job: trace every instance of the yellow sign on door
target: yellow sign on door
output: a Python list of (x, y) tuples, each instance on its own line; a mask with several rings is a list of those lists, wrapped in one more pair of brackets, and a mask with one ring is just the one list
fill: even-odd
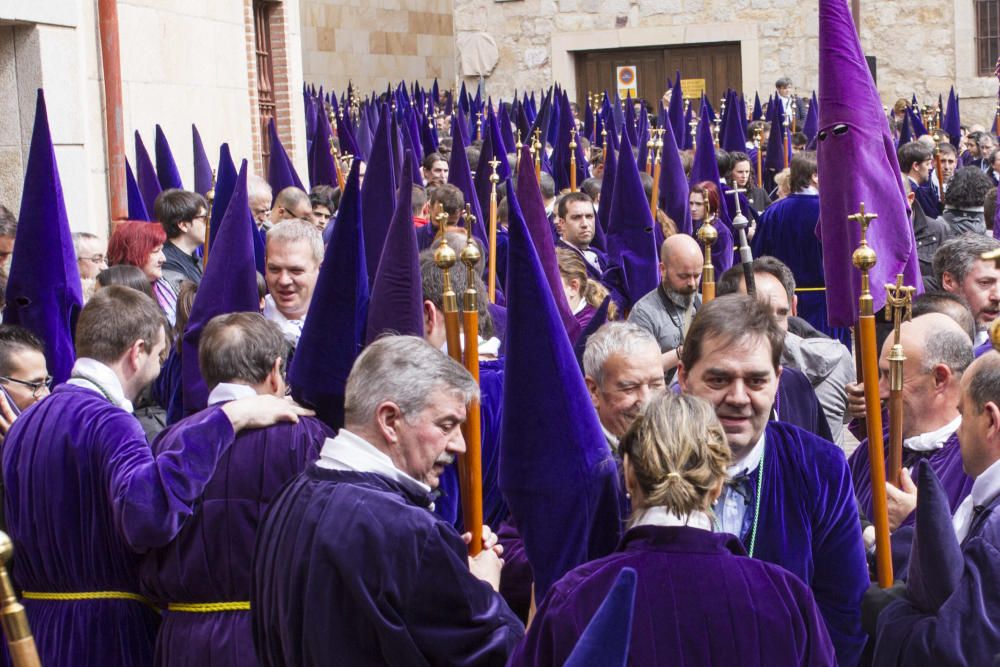
[(700, 99), (706, 90), (705, 78), (700, 78), (698, 79), (681, 79), (681, 83), (682, 95), (684, 99)]

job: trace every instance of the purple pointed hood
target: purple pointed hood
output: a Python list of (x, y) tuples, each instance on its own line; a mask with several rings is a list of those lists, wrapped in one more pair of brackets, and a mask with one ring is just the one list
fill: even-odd
[(637, 574), (635, 569), (625, 566), (619, 573), (614, 583), (603, 601), (578, 639), (576, 645), (564, 663), (564, 667), (591, 667), (597, 665), (604, 667), (625, 667), (628, 661), (637, 582)]
[(948, 496), (930, 465), (924, 460), (919, 463), (917, 471), (918, 492), (915, 529), (907, 583), (907, 597), (924, 613), (935, 614), (956, 590), (962, 575), (964, 562), (961, 549), (952, 521), (952, 515)]
[(145, 147), (138, 130), (134, 134), (135, 140), (136, 162), (136, 170), (137, 184), (147, 212), (152, 220), (155, 216), (154, 205), (156, 198), (162, 190), (152, 161)]
[(913, 231), (909, 218), (895, 149), (884, 118), (881, 102), (862, 51), (847, 5), (841, 0), (819, 0), (819, 99), (818, 169), (822, 179), (820, 201), (820, 233), (823, 245), (823, 261), (827, 293), (828, 320), (831, 326), (850, 326), (856, 323), (861, 273), (851, 264), (851, 257), (860, 240), (859, 225), (848, 220), (863, 201), (867, 212), (880, 216), (869, 229), (868, 241), (877, 254), (877, 264), (869, 275), (876, 313), (885, 305), (885, 284), (895, 282), (896, 274), (903, 273), (905, 283), (923, 291)]
[[(517, 179), (517, 187), (508, 190), (508, 216), (510, 221), (516, 217), (522, 219), (534, 244), (534, 248), (553, 297), (557, 312), (571, 341), (576, 340), (580, 331), (580, 325), (570, 309), (562, 284), (555, 252), (555, 244), (552, 234), (552, 226), (547, 217), (535, 173), (530, 157), (529, 149), (526, 144), (522, 149)], [(508, 250), (508, 261), (507, 278), (509, 283), (512, 273), (521, 270)]]
[(630, 307), (659, 284), (659, 262), (649, 201), (646, 197), (627, 135), (622, 135), (622, 149), (619, 155), (607, 237), (609, 265), (615, 267), (619, 274), (616, 280), (618, 289), (627, 301), (626, 305)]
[(147, 211), (146, 207), (133, 172), (130, 162), (126, 158), (126, 182), (128, 209), (128, 216), (129, 220), (142, 221), (150, 221), (151, 217)]
[(284, 189), (293, 186), (305, 191), (304, 187), (291, 162), (282, 144), (277, 132), (274, 119), (269, 119), (268, 130), (270, 149), (268, 164), (268, 182), (271, 186), (274, 198)]
[(25, 173), (15, 244), (5, 296), (4, 323), (22, 325), (43, 341), (48, 372), (58, 385), (68, 379), (75, 361), (73, 335), (77, 319), (83, 303), (81, 279), (78, 270), (42, 89), (38, 89), (34, 125)]
[(311, 187), (322, 185), (338, 187), (337, 166), (331, 153), (332, 129), (325, 113), (317, 113), (315, 128), (312, 142), (309, 148), (309, 161), (310, 183)]
[(512, 205), (509, 230), (509, 264), (506, 294), (508, 301), (499, 483), (521, 535), (534, 580), (536, 599), (544, 599), (549, 587), (570, 569), (613, 550), (620, 536), (617, 469), (599, 423), (546, 276), (526, 226)]
[(679, 151), (671, 128), (668, 126), (663, 135), (664, 146), (662, 150), (660, 182), (659, 187), (659, 206), (675, 224), (678, 232), (692, 234), (693, 228), (689, 203), (689, 184), (685, 174)]
[(192, 414), (206, 407), (209, 391), (200, 371), (198, 349), (201, 333), (210, 320), (219, 315), (238, 312), (258, 312), (259, 308), (253, 238), (255, 231), (250, 217), (247, 190), (247, 163), (244, 159), (216, 235), (216, 242), (212, 246), (201, 284), (196, 294), (187, 326), (184, 331), (181, 356), (184, 414)]
[(448, 182), (462, 191), (466, 203), (470, 205), (473, 218), (472, 233), (483, 246), (484, 252), (488, 252), (488, 239), (473, 180), (466, 152), (467, 143), (460, 129), (460, 123), (453, 123), (453, 146), (449, 161), (449, 175)]
[(352, 366), (364, 345), (369, 297), (362, 224), (361, 195), (359, 184), (359, 162), (355, 160), (349, 175), (332, 235), (328, 244), (309, 310), (298, 345), (289, 369), (289, 381), (295, 400), (315, 410), (318, 417), (335, 430), (343, 426), (346, 382)]
[(609, 140), (607, 154), (604, 160), (604, 168), (601, 185), (600, 203), (597, 216), (598, 220), (598, 224), (604, 232), (606, 237), (610, 220), (611, 203), (615, 185), (615, 174), (617, 170), (617, 161), (616, 152)]
[(369, 286), (374, 281), (387, 231), (394, 212), (394, 202), (393, 197), (399, 180), (392, 150), (390, 133), (391, 129), (390, 112), (384, 107), (378, 123), (364, 181), (360, 187), (362, 223), (364, 235), (365, 263)]
[(689, 186), (704, 181), (710, 181), (718, 185), (720, 180), (712, 130), (712, 125), (708, 111), (707, 103), (703, 100), (700, 117), (697, 129), (697, 140), (694, 157), (689, 179)]
[(160, 185), (163, 190), (174, 188), (183, 189), (183, 184), (169, 144), (161, 126), (157, 124), (155, 130), (155, 145), (156, 169)]
[[(385, 332), (423, 337), (423, 298), (418, 246), (411, 211), (412, 185), (405, 180), (398, 188), (394, 213), (387, 232), (374, 282), (372, 286), (368, 312), (367, 331), (367, 342), (370, 343)], [(415, 159), (413, 153), (407, 150), (404, 160), (403, 172), (407, 173)]]
[(194, 124), (192, 124), (192, 133), (194, 168), (194, 186), (195, 192), (204, 195), (212, 189), (213, 185), (213, 174), (210, 162), (205, 149), (199, 132)]
[(946, 110), (942, 124), (942, 128), (949, 136), (950, 143), (958, 149), (961, 136), (961, 121), (957, 98), (954, 89), (953, 85), (950, 90)]

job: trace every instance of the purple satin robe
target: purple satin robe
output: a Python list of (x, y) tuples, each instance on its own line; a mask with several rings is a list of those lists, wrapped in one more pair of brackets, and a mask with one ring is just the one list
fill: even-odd
[[(952, 514), (964, 498), (971, 492), (973, 480), (964, 472), (957, 432), (952, 434), (940, 449), (930, 452), (917, 452), (903, 448), (903, 467), (913, 468), (921, 458), (925, 458), (939, 479), (947, 495)], [(860, 511), (871, 520), (872, 514), (872, 493), (868, 444), (866, 439), (855, 449), (849, 460), (853, 481), (854, 491)], [(913, 537), (914, 513), (911, 513), (891, 535), (894, 577), (899, 580), (906, 580)]]
[(469, 572), (466, 547), (455, 529), (429, 511), (430, 496), (418, 494), (388, 478), (374, 473), (329, 470), (311, 464), (274, 499), (259, 530), (255, 554), (251, 599), (254, 642), (261, 666), (282, 665), (397, 665), (502, 666), (523, 636), (523, 626), (496, 591)]
[[(258, 524), (271, 500), (288, 480), (300, 473), (318, 454), (324, 440), (334, 433), (318, 419), (306, 417), (295, 424), (287, 423), (240, 432), (232, 446), (222, 457), (198, 504), (197, 510), (170, 544), (147, 554), (140, 569), (142, 592), (161, 608), (173, 603), (197, 603), (248, 601), (250, 596), (251, 564)], [(240, 610), (205, 613), (165, 611), (156, 644), (154, 664), (166, 667), (195, 667), (210, 664), (214, 667), (251, 667), (257, 664), (251, 636), (250, 612)], [(154, 445), (159, 456), (179, 445), (175, 434), (186, 424), (186, 419), (162, 433)]]
[[(217, 408), (206, 409), (174, 432), (175, 446), (155, 459), (138, 420), (94, 391), (64, 383), (18, 418), (7, 437), (3, 449), (3, 475), (6, 485), (5, 506), (9, 532), (15, 547), (13, 577), (18, 588), (31, 592), (58, 592), (117, 591), (138, 594), (140, 553), (169, 543), (192, 512), (220, 457), (235, 439), (230, 420)], [(160, 614), (144, 603), (127, 599), (63, 600), (23, 600), (43, 665), (149, 665), (152, 661), (154, 639)]]
[(664, 665), (819, 666), (836, 664), (832, 643), (809, 588), (796, 577), (776, 565), (748, 558), (735, 536), (686, 527), (640, 526), (627, 531), (617, 552), (573, 569), (550, 589), (524, 640), (511, 659), (512, 667), (562, 665), (622, 568), (633, 567), (637, 573), (635, 612), (628, 658), (629, 665)]

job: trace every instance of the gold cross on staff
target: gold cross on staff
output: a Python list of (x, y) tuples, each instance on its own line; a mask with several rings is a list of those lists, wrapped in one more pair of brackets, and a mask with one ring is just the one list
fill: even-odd
[(465, 209), (462, 215), (465, 228), (468, 235), (471, 231), (472, 225), (472, 221), (474, 217), (471, 211), (471, 205), (466, 203)]
[(895, 284), (888, 283), (885, 285), (886, 295), (885, 313), (887, 321), (892, 321), (894, 325), (895, 339), (898, 343), (902, 321), (908, 321), (912, 319), (912, 298), (915, 288), (903, 284), (904, 277), (901, 273), (897, 275)]
[(866, 243), (865, 237), (866, 237), (867, 230), (871, 222), (878, 217), (878, 214), (872, 213), (866, 213), (864, 203), (860, 202), (858, 212), (847, 216), (849, 221), (860, 223), (862, 234), (862, 243)]
[(572, 149), (576, 148), (576, 143), (575, 139), (577, 131), (574, 125), (571, 129), (571, 134), (569, 146), (571, 150)]

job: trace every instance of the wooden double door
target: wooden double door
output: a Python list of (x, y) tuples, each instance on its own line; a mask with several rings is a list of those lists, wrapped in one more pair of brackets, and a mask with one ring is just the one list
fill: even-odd
[(706, 93), (715, 108), (728, 87), (742, 92), (742, 67), (739, 42), (728, 42), (677, 46), (650, 47), (576, 52), (575, 57), (577, 102), (583, 109), (588, 92), (598, 93), (607, 89), (612, 97), (617, 87), (617, 67), (634, 66), (636, 70), (636, 86), (639, 98), (645, 99), (653, 112), (666, 87), (668, 78), (673, 79), (679, 69), (682, 80), (704, 79)]

